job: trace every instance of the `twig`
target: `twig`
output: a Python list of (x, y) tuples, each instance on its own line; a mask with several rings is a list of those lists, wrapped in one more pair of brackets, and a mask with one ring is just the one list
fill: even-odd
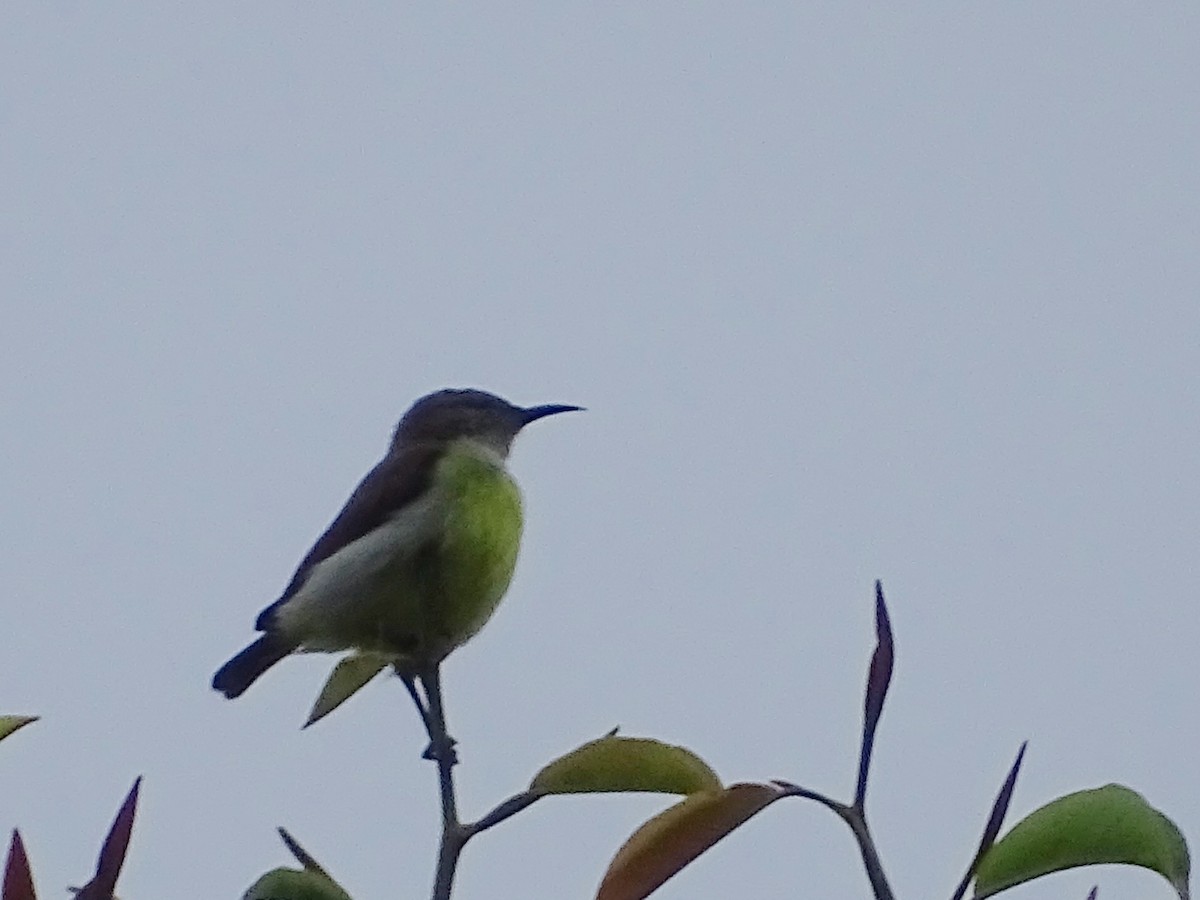
[(500, 804), (479, 820), (464, 827), (465, 833), (464, 842), (479, 833), (499, 824), (508, 818), (520, 812), (541, 798), (542, 794), (526, 791), (511, 797)]
[(815, 801), (831, 810), (850, 827), (860, 851), (872, 889), (875, 900), (894, 900), (894, 896), (887, 881), (877, 849), (867, 823), (864, 810), (860, 806), (843, 804), (823, 794), (786, 781), (776, 780), (773, 783), (782, 789), (787, 796), (794, 796)]
[(432, 900), (450, 900), (459, 858), (467, 842), (477, 834), (497, 825), (536, 802), (543, 795), (528, 791), (510, 797), (474, 823), (465, 824), (459, 820), (453, 768), (458, 762), (454, 740), (448, 733), (438, 665), (415, 675), (397, 670), (426, 727), (430, 743), (422, 755), (437, 764), (442, 817), (442, 829), (432, 896)]
[(860, 807), (847, 807), (841, 815), (853, 831), (876, 900), (893, 900), (893, 894), (885, 876), (875, 843), (869, 829), (864, 812)]
[(456, 795), (452, 769), (457, 761), (453, 742), (448, 733), (441, 691), (439, 667), (435, 665), (419, 676), (428, 702), (426, 721), (430, 742), (426, 755), (437, 763), (442, 814), (442, 830), (432, 900), (449, 900), (460, 853), (470, 835), (458, 819)]

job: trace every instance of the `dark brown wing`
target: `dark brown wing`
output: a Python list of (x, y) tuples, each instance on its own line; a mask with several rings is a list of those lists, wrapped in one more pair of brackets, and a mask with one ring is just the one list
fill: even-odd
[(304, 583), (313, 567), (384, 523), (398, 510), (417, 497), (429, 486), (441, 448), (428, 444), (412, 446), (389, 454), (364, 477), (333, 521), (304, 557), (279, 599), (262, 611), (256, 622), (256, 628), (261, 631), (268, 630), (273, 612), (295, 594)]

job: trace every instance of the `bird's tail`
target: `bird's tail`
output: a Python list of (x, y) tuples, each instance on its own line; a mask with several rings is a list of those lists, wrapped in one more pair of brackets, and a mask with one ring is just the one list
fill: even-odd
[(239, 696), (261, 675), (295, 649), (294, 645), (282, 639), (279, 635), (268, 632), (237, 654), (227, 662), (215, 673), (212, 683), (213, 688), (231, 699)]

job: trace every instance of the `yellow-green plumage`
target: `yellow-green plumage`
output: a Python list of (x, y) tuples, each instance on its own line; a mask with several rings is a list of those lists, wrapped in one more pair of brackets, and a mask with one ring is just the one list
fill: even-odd
[(263, 635), (218, 668), (212, 685), (228, 697), (237, 697), (266, 670), (293, 652), (354, 650), (379, 657), (418, 674), (432, 671), (446, 655), (476, 634), (491, 617), (512, 580), (523, 526), (520, 493), (504, 466), (515, 437), (530, 422), (580, 407), (554, 404), (522, 408), (484, 391), (447, 389), (427, 395), (415, 402), (398, 423), (386, 456), (361, 481), (334, 520), (305, 555), (280, 597), (261, 612), (254, 625)]
[(441, 588), (434, 607), (429, 610), (431, 631), (451, 643), (447, 650), (463, 643), (479, 631), (492, 615), (511, 582), (517, 558), (522, 528), (521, 498), (516, 483), (501, 466), (464, 447), (452, 447), (439, 462), (435, 479), (444, 495), (447, 510), (443, 534), (437, 553)]
[(450, 443), (436, 462), (428, 490), (387, 524), (313, 571), (310, 584), (293, 602), (279, 609), (279, 624), (298, 639), (302, 650), (332, 651), (353, 648), (386, 655), (418, 666), (437, 661), (478, 632), (492, 615), (511, 582), (520, 543), (522, 516), (519, 490), (500, 459), (484, 445), (465, 439)]

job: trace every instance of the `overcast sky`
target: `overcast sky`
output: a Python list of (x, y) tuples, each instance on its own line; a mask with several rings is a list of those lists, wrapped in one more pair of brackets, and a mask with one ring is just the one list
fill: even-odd
[[(285, 824), (357, 899), (427, 896), (437, 837), (436, 777), (401, 685), (381, 680), (310, 731), (298, 730), (333, 658), (288, 659), (234, 703), (209, 690), (211, 671), (251, 637), (253, 621), (385, 446), (393, 423), (415, 397), (441, 386), (483, 386), (519, 403), (574, 402), (590, 411), (539, 423), (520, 436), (511, 464), (526, 493), (527, 530), (514, 585), (489, 628), (447, 662), (445, 681), (465, 818), (522, 789), (544, 761), (613, 727), (690, 746), (729, 780), (784, 778), (846, 798), (852, 789), (865, 668), (872, 644), (871, 581), (883, 578), (898, 640), (896, 683), (881, 725), (869, 812), (898, 895), (946, 897), (971, 856), (991, 800), (1022, 739), (1032, 741), (1013, 805), (1014, 819), (1059, 794), (1116, 780), (1131, 785), (1200, 840), (1197, 695), (1200, 317), (1200, 14), (1191, 4), (1002, 3), (544, 4), (6, 3), (0, 11), (0, 510), (3, 514), (0, 711), (44, 716), (0, 748), (0, 830), (19, 824), (45, 897), (88, 879), (100, 840), (134, 776), (146, 777), (122, 898), (236, 898), (264, 870), (290, 861), (273, 829)], [(589, 897), (617, 846), (665, 797), (550, 798), (470, 844), (461, 863), (457, 899)], [(849, 831), (824, 810), (791, 801), (772, 807), (660, 892), (666, 898), (864, 898), (869, 892)], [(1029, 898), (1172, 896), (1152, 874), (1112, 869), (1069, 873), (1013, 894)]]

